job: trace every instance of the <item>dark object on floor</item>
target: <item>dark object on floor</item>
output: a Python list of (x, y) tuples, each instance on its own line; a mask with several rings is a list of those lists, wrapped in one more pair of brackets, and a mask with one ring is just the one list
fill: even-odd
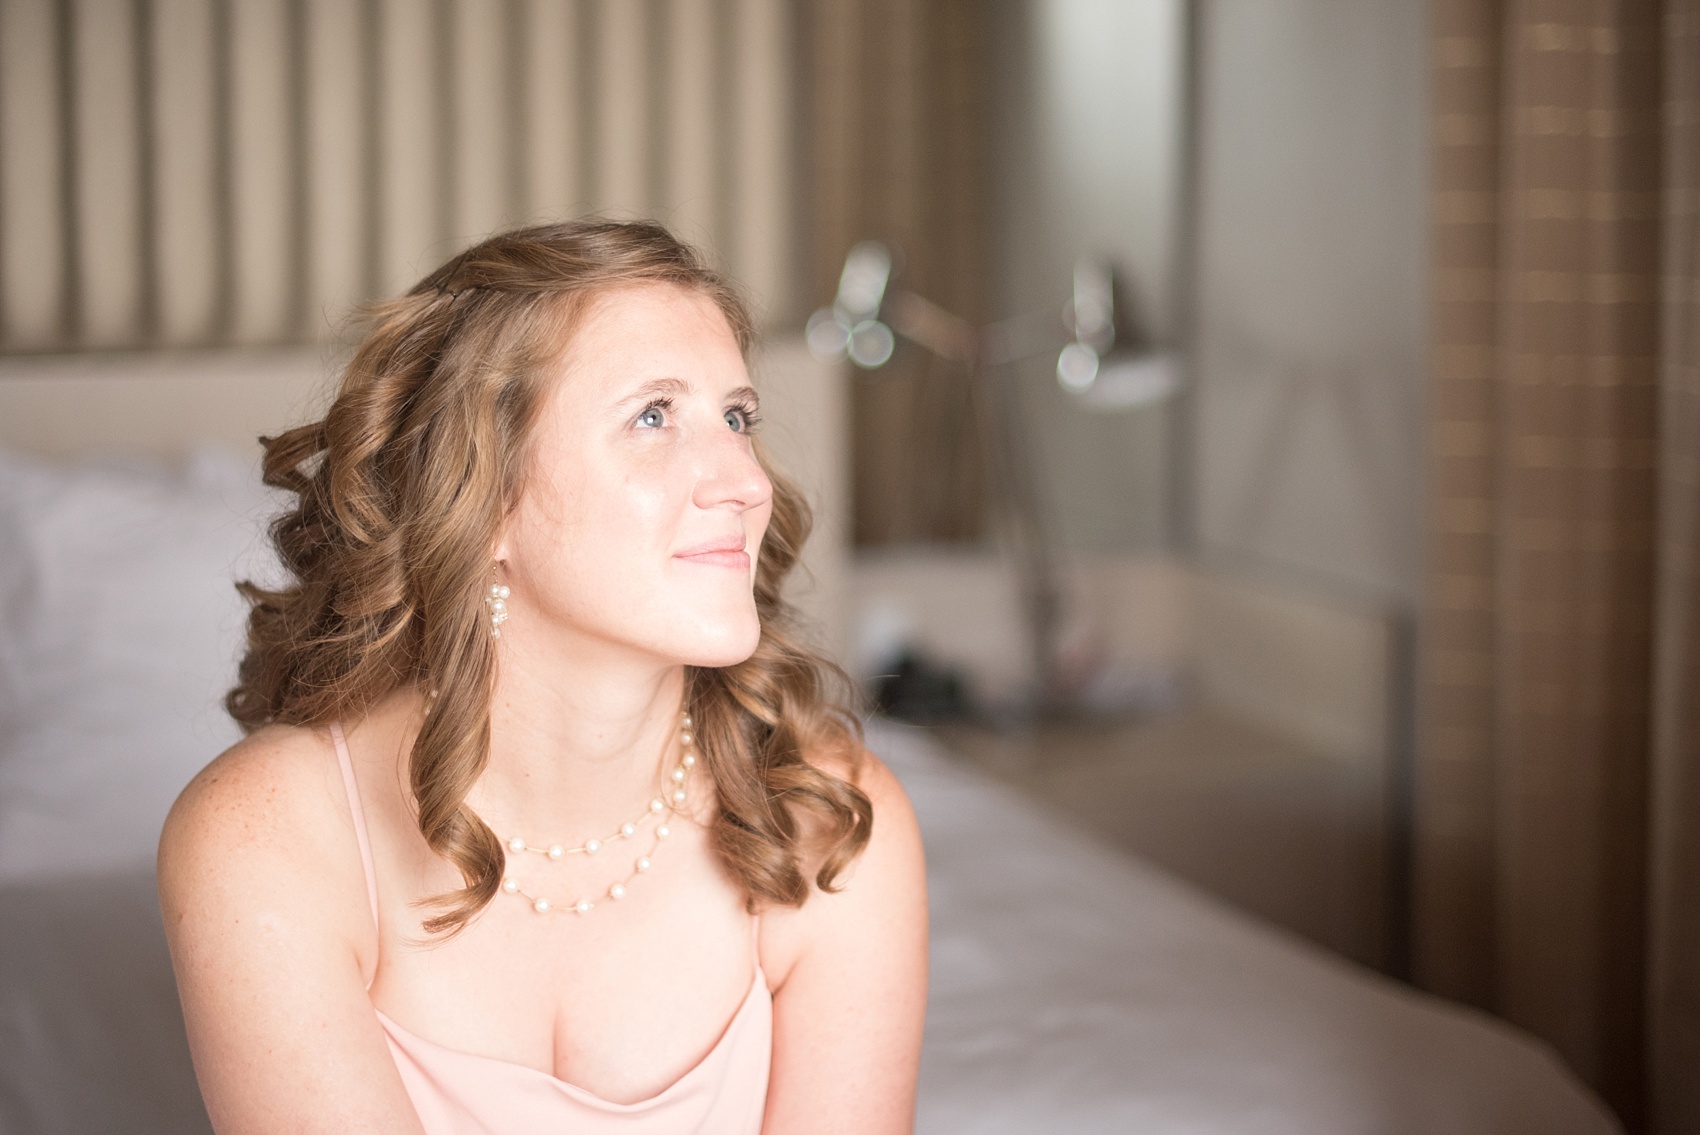
[(971, 716), (971, 706), (963, 679), (959, 672), (933, 663), (913, 651), (906, 651), (897, 658), (890, 671), (874, 680), (874, 699), (879, 711), (886, 716), (918, 724), (935, 724), (966, 719)]

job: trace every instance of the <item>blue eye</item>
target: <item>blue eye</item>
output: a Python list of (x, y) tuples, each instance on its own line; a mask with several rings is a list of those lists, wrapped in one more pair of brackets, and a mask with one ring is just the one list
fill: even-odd
[(759, 418), (752, 408), (736, 407), (725, 411), (724, 419), (728, 425), (734, 432), (749, 433), (753, 431), (759, 422)]
[(663, 404), (657, 403), (645, 408), (636, 418), (636, 424), (646, 428), (662, 428), (665, 424), (665, 408)]

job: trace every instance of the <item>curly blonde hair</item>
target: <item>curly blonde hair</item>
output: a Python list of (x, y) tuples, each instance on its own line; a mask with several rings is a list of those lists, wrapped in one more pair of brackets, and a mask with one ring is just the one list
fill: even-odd
[[(454, 934), (494, 898), (501, 884), (505, 853), (495, 833), (466, 805), (466, 795), (488, 762), (495, 659), (482, 601), (495, 535), (523, 492), (530, 435), (549, 376), (588, 301), (614, 287), (660, 282), (694, 290), (715, 301), (747, 357), (753, 334), (749, 313), (733, 287), (659, 224), (580, 221), (514, 230), (492, 237), (450, 260), (403, 297), (370, 308), (366, 335), (347, 366), (333, 404), (322, 419), (265, 440), (264, 481), (296, 496), (270, 532), (291, 581), (276, 589), (240, 584), (251, 605), (246, 654), (226, 707), (247, 732), (273, 722), (309, 726), (357, 716), (400, 687), (436, 691), (408, 758), (409, 787), (426, 844), (458, 868), (465, 885), (427, 901), (440, 911), (423, 922), (428, 934)], [(762, 629), (754, 655), (734, 667), (686, 669), (686, 701), (719, 805), (711, 826), (714, 847), (750, 899), (799, 906), (815, 885), (829, 890), (870, 838), (873, 808), (864, 792), (808, 759), (832, 753), (853, 761), (861, 754), (858, 722), (846, 708), (850, 687), (839, 670), (808, 649), (780, 592), (812, 524), (808, 505), (794, 485), (768, 468), (774, 487), (772, 516), (757, 567), (753, 593)]]

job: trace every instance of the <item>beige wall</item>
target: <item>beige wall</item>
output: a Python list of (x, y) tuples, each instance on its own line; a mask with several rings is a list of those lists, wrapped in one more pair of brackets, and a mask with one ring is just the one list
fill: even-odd
[(1319, 586), (1407, 603), (1415, 597), (1419, 562), (1419, 480), (1425, 296), (1426, 6), (1406, 0), (1214, 0), (1205, 7), (1202, 92), (1197, 435), (1198, 531), (1207, 558), (1273, 576), (1300, 576)]

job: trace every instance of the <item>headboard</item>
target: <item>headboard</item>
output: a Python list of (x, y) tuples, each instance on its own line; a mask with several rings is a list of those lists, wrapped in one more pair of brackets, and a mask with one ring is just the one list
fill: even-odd
[(108, 453), (127, 453), (173, 458), (209, 444), (258, 457), (256, 438), (308, 418), (327, 392), (334, 359), (326, 348), (307, 347), (281, 349), (51, 355), (0, 358), (0, 445), (26, 453), (61, 459)]

